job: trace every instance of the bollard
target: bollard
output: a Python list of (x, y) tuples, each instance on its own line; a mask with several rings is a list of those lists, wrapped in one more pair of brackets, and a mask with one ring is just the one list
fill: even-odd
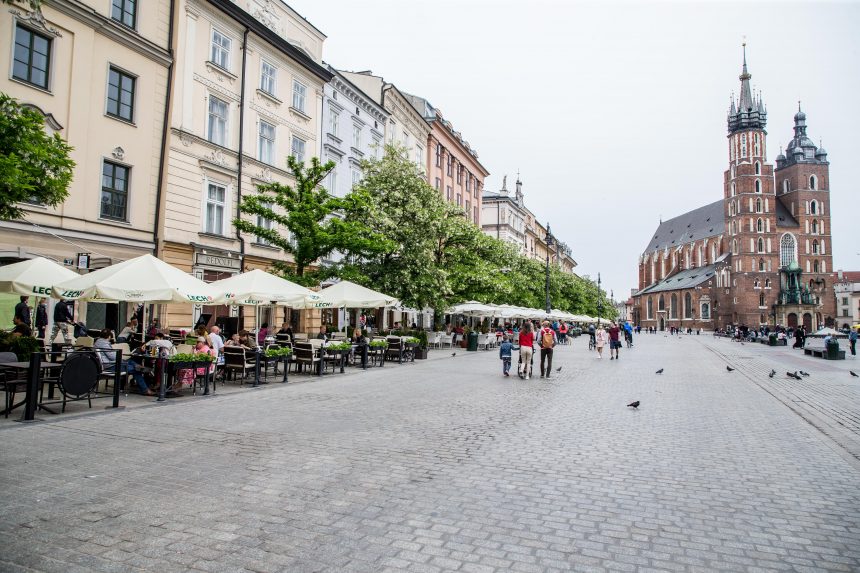
[(257, 346), (255, 354), (254, 380), (253, 387), (255, 388), (259, 387), (260, 383), (260, 363), (261, 347)]
[(287, 355), (283, 355), (284, 369), (284, 373), (282, 383), (288, 383), (288, 372), (289, 366), (290, 354), (285, 354)]
[(204, 363), (205, 368), (204, 379), (204, 391), (203, 396), (207, 396), (211, 393), (209, 392), (210, 366), (212, 363)]
[(116, 350), (115, 354), (114, 371), (114, 381), (112, 405), (113, 408), (119, 408), (120, 391), (120, 387), (122, 359), (122, 350)]
[[(156, 372), (160, 377), (159, 393), (156, 402), (166, 402), (167, 373), (168, 365), (166, 356), (163, 356), (159, 351), (159, 355), (155, 362), (156, 368)], [(160, 368), (160, 375), (158, 373)]]
[(363, 369), (367, 370), (368, 355), (368, 351), (369, 345), (366, 343), (362, 345), (362, 365)]
[(26, 395), (25, 408), (22, 421), (29, 422), (35, 420), (35, 413), (37, 406), (38, 394), (40, 382), (41, 356), (39, 352), (33, 352), (30, 357)]

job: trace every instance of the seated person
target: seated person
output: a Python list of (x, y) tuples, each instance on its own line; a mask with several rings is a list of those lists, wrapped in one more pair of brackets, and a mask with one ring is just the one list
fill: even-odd
[(205, 338), (206, 343), (210, 347), (214, 346), (213, 345), (210, 337), (205, 326), (201, 325), (196, 328), (194, 332), (198, 339), (201, 337)]
[(121, 343), (128, 342), (129, 338), (136, 332), (137, 328), (137, 323), (136, 319), (132, 319), (131, 321), (127, 322), (125, 326), (116, 337), (117, 342)]
[(13, 319), (15, 326), (11, 332), (11, 336), (18, 337), (32, 337), (32, 330), (20, 317), (16, 316)]
[[(196, 372), (192, 369), (180, 369), (176, 374), (176, 382), (170, 389), (170, 391), (177, 393), (184, 387), (189, 387), (193, 385), (195, 376), (205, 376), (207, 367), (196, 368)], [(196, 354), (208, 354), (213, 357), (217, 358), (215, 351), (208, 345), (205, 337), (199, 336), (193, 351)], [(214, 372), (215, 366), (214, 362), (208, 367), (210, 372)]]
[(226, 341), (224, 345), (226, 347), (242, 347), (240, 340), (240, 336), (238, 333), (234, 333), (231, 338)]
[(253, 334), (246, 330), (241, 330), (239, 333), (239, 338), (240, 346), (244, 347), (248, 349), (252, 349), (256, 348), (256, 345)]
[(323, 324), (320, 328), (319, 334), (315, 337), (324, 341), (328, 339), (326, 326), (324, 325)]
[(264, 345), (267, 338), (269, 334), (269, 326), (267, 322), (264, 322), (259, 330), (257, 334), (257, 345), (262, 346)]

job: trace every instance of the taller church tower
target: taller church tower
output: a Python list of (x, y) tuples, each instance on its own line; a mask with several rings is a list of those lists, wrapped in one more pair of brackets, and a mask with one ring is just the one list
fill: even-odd
[(744, 51), (740, 93), (737, 103), (733, 95), (727, 120), (729, 168), (724, 172), (724, 196), (726, 248), (731, 254), (732, 285), (735, 289), (733, 299), (725, 302), (733, 306), (732, 323), (754, 325), (766, 322), (778, 295), (777, 280), (779, 264), (776, 206), (777, 201), (773, 181), (773, 166), (767, 163), (766, 130), (767, 112), (760, 95), (755, 98), (750, 85), (751, 75), (748, 71), (744, 43)]

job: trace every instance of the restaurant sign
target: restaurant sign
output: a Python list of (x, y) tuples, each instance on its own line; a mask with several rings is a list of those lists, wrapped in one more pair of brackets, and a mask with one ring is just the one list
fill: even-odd
[(195, 264), (210, 267), (215, 267), (233, 270), (240, 270), (241, 266), (238, 258), (223, 256), (219, 256), (201, 253), (196, 253), (195, 260)]

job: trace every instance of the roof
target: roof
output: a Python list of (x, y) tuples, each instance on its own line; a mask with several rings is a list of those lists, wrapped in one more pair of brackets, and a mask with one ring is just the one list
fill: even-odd
[(637, 296), (667, 291), (692, 288), (714, 277), (716, 265), (709, 265), (704, 267), (699, 267), (682, 271), (674, 275), (638, 292)]
[(777, 199), (776, 202), (777, 227), (800, 227), (799, 223), (781, 201)]
[[(834, 279), (839, 282), (860, 282), (860, 271), (839, 271), (833, 274)], [(838, 278), (841, 273), (842, 278)]]
[(708, 237), (719, 235), (724, 232), (725, 225), (724, 206), (724, 201), (720, 200), (693, 210), (672, 219), (662, 222), (659, 226), (645, 251), (646, 254), (655, 251), (670, 247), (676, 247), (686, 243)]

